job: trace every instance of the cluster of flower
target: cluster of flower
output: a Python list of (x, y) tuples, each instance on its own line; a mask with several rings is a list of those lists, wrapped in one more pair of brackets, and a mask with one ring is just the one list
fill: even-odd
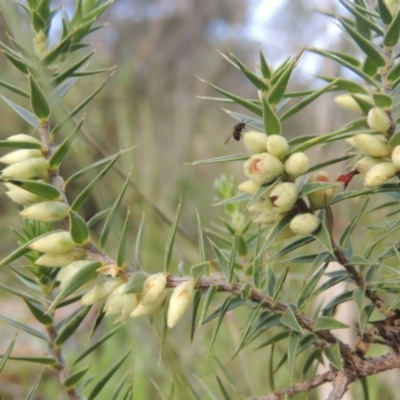
[[(61, 220), (69, 215), (69, 207), (59, 199), (59, 201), (52, 200), (50, 201), (40, 196), (23, 189), (14, 184), (6, 182), (5, 185), (8, 190), (6, 193), (12, 201), (25, 207), (20, 213), (22, 217), (44, 222), (52, 222)], [(3, 178), (16, 179), (29, 179), (37, 177), (47, 178), (49, 173), (49, 163), (44, 157), (40, 149), (19, 149), (11, 152), (0, 158), (0, 162), (9, 166), (2, 170), (1, 175)], [(10, 137), (6, 140), (12, 142), (33, 143), (41, 147), (41, 142), (34, 137), (24, 134), (18, 134)]]
[[(302, 152), (296, 152), (288, 156), (289, 150), (289, 145), (286, 139), (279, 135), (273, 135), (267, 136), (260, 132), (250, 131), (243, 134), (243, 141), (250, 152), (254, 153), (244, 164), (244, 173), (251, 179), (240, 184), (238, 189), (242, 192), (253, 195), (262, 187), (275, 181), (261, 198), (254, 204), (250, 206), (248, 210), (260, 213), (253, 221), (257, 223), (274, 224), (278, 222), (289, 213), (296, 214), (291, 221), (288, 229), (281, 238), (292, 236), (296, 234), (307, 235), (313, 232), (318, 228), (320, 221), (312, 212), (324, 206), (325, 198), (331, 198), (334, 194), (334, 188), (321, 190), (313, 193), (308, 196), (310, 204), (310, 211), (297, 206), (299, 195), (298, 187), (294, 182), (297, 177), (307, 172), (309, 165), (309, 158)], [(309, 182), (329, 182), (328, 174), (322, 171), (310, 177)]]
[[(122, 279), (104, 280), (96, 285), (82, 297), (81, 302), (85, 305), (89, 305), (106, 300), (104, 308), (106, 315), (115, 314), (119, 314), (117, 321), (123, 321), (130, 317), (149, 316), (159, 312), (163, 309), (168, 295), (168, 289), (166, 288), (167, 276), (165, 273), (158, 273), (148, 277), (141, 286), (140, 293), (126, 293), (128, 283)], [(194, 294), (195, 280), (188, 280), (178, 285), (173, 291), (168, 304), (167, 324), (170, 329), (178, 322), (191, 303)], [(139, 278), (144, 275), (137, 273)]]

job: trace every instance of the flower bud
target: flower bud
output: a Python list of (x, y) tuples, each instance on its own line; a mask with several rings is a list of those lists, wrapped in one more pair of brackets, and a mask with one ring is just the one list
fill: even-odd
[(268, 196), (274, 206), (273, 210), (280, 213), (287, 212), (291, 210), (294, 206), (298, 198), (299, 191), (296, 184), (288, 182), (283, 182), (285, 183), (280, 183), (273, 187), (271, 191)]
[(289, 158), (285, 161), (284, 168), (287, 174), (292, 176), (294, 177), (299, 176), (307, 172), (309, 165), (309, 159), (307, 155), (305, 153), (301, 152), (296, 152), (289, 156)]
[(357, 134), (353, 136), (355, 142), (358, 147), (364, 151), (369, 155), (376, 157), (387, 157), (390, 153), (391, 149), (388, 143), (378, 138), (377, 136), (369, 134)]
[(86, 256), (86, 252), (80, 249), (76, 249), (62, 253), (54, 253), (48, 252), (44, 254), (35, 261), (35, 264), (47, 267), (59, 267), (67, 265), (82, 258)]
[(238, 187), (239, 191), (244, 193), (252, 195), (255, 194), (260, 187), (260, 185), (259, 185), (252, 180), (248, 180), (240, 184), (239, 185)]
[(194, 288), (195, 284), (194, 280), (190, 280), (180, 284), (174, 289), (169, 302), (168, 312), (167, 319), (167, 324), (169, 328), (172, 328), (179, 320), (190, 305), (194, 295)]
[(248, 160), (244, 164), (244, 171), (246, 176), (250, 177), (256, 184), (261, 185), (272, 182), (284, 173), (283, 163), (275, 157), (267, 153), (259, 153), (261, 154), (254, 155)]
[[(61, 282), (60, 283), (60, 289), (62, 289), (67, 286), (67, 285), (77, 272), (78, 272), (83, 268), (88, 265), (92, 263), (92, 261), (86, 260), (78, 260), (80, 261), (75, 261), (71, 263), (60, 269), (60, 270), (57, 275), (57, 281)], [(81, 289), (91, 284), (91, 283), (94, 279), (89, 282), (83, 286), (82, 285)]]
[(52, 222), (61, 220), (68, 216), (69, 212), (69, 207), (65, 203), (54, 201), (43, 201), (43, 202), (31, 205), (19, 213), (23, 218), (27, 218), (35, 220), (42, 222)]
[(259, 200), (255, 203), (251, 205), (248, 209), (251, 212), (262, 212), (265, 210), (269, 210), (273, 211), (274, 207), (270, 198), (268, 197), (266, 197)]
[(399, 7), (399, 0), (384, 0), (384, 2), (392, 15), (394, 16), (396, 13)]
[(120, 317), (114, 322), (119, 322), (124, 321), (129, 318), (131, 313), (135, 310), (138, 305), (140, 301), (140, 296), (136, 294), (132, 293), (125, 293), (123, 297), (123, 303), (121, 312)]
[(370, 156), (363, 156), (356, 161), (352, 164), (352, 168), (357, 171), (363, 176), (374, 166), (379, 164), (383, 162), (383, 159)]
[(124, 297), (125, 293), (124, 292), (126, 288), (127, 283), (123, 283), (112, 291), (107, 300), (104, 307), (105, 315), (116, 314), (121, 312), (124, 305)]
[(160, 294), (153, 302), (146, 304), (142, 304), (142, 302), (140, 302), (130, 315), (132, 317), (137, 317), (147, 315), (151, 315), (156, 313), (162, 310), (165, 304), (165, 300), (166, 300), (168, 294), (168, 290), (164, 289)]
[(4, 183), (5, 186), (9, 189), (6, 193), (9, 198), (16, 203), (22, 205), (29, 205), (41, 202), (46, 200), (46, 199), (25, 190), (17, 186), (10, 183)]
[(284, 137), (280, 135), (270, 135), (267, 139), (267, 151), (272, 155), (276, 157), (281, 160), (285, 157), (289, 150), (289, 145), (285, 137)]
[[(336, 190), (334, 187), (329, 189), (325, 189), (314, 192), (309, 194), (308, 197), (313, 210), (316, 210), (325, 207), (325, 198), (329, 200), (334, 196)], [(308, 183), (315, 183), (317, 182), (326, 183), (330, 182), (328, 173), (324, 171), (320, 171), (313, 174), (309, 179)]]
[(13, 142), (25, 142), (34, 143), (40, 145), (42, 145), (41, 141), (31, 136), (26, 134), (21, 133), (19, 134), (18, 134), (8, 137), (7, 140)]
[(45, 253), (47, 252), (56, 253), (62, 253), (73, 249), (76, 245), (72, 239), (68, 231), (64, 231), (62, 232), (58, 232), (50, 234), (36, 240), (28, 246), (32, 250), (34, 250)]
[(9, 166), (3, 169), (1, 175), (5, 177), (20, 179), (29, 179), (34, 177), (42, 173), (47, 170), (48, 166), (48, 161), (43, 158), (31, 158), (16, 163)]
[(97, 302), (99, 302), (107, 298), (113, 290), (125, 282), (121, 279), (108, 279), (102, 281), (97, 284), (84, 295), (81, 299), (81, 304), (86, 305), (91, 305)]
[(262, 153), (266, 151), (266, 146), (267, 138), (266, 134), (260, 132), (254, 131), (247, 131), (243, 136), (243, 140), (245, 145), (250, 152), (255, 153)]
[(352, 94), (354, 95), (346, 94), (342, 94), (344, 95), (339, 95), (334, 98), (334, 100), (336, 103), (344, 108), (349, 109), (353, 111), (362, 111), (356, 100), (352, 97), (354, 96), (359, 98), (362, 100), (370, 102), (372, 105), (372, 101), (370, 96), (363, 94)]
[(395, 168), (400, 169), (400, 145), (396, 145), (398, 146), (395, 146), (392, 152), (391, 157), (393, 164), (397, 167)]
[(262, 211), (260, 215), (252, 221), (256, 223), (270, 224), (274, 224), (280, 221), (285, 215), (284, 213), (277, 212), (267, 209), (263, 211)]
[(396, 167), (393, 163), (389, 162), (383, 162), (377, 165), (376, 165), (369, 170), (365, 177), (364, 181), (364, 185), (368, 187), (374, 187), (379, 186), (383, 184), (388, 180), (395, 176), (396, 172)]
[(165, 288), (167, 279), (166, 274), (162, 273), (157, 273), (147, 278), (144, 284), (143, 292), (141, 296), (141, 304), (146, 305), (156, 300)]
[(34, 149), (20, 149), (11, 152), (7, 154), (0, 158), (0, 162), (4, 164), (10, 164), (8, 165), (14, 164), (27, 159), (34, 158), (43, 158), (43, 157), (42, 153), (38, 150)]
[(373, 129), (377, 130), (378, 132), (385, 133), (387, 132), (391, 124), (390, 120), (388, 116), (383, 109), (382, 109), (378, 107), (372, 107), (368, 113), (367, 118), (367, 122), (369, 126)]
[(304, 235), (308, 235), (315, 231), (319, 226), (321, 222), (318, 217), (313, 214), (309, 213), (305, 213), (303, 214), (299, 214), (294, 217), (291, 221), (289, 226), (292, 231), (297, 234)]

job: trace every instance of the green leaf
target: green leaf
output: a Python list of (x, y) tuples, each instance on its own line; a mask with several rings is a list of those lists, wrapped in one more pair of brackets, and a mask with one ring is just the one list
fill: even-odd
[(69, 229), (71, 237), (76, 244), (84, 246), (88, 245), (89, 237), (89, 230), (85, 220), (72, 210), (71, 210), (69, 214), (69, 225), (70, 225)]
[(219, 386), (221, 390), (223, 395), (223, 399), (226, 400), (233, 400), (229, 395), (227, 391), (223, 385), (219, 377), (217, 375), (216, 378)]
[(114, 217), (119, 207), (124, 196), (131, 177), (129, 172), (119, 195), (117, 199), (113, 205), (111, 210), (107, 218), (100, 236), (100, 248), (104, 248), (106, 241), (111, 230), (114, 224)]
[(299, 297), (297, 301), (297, 307), (299, 308), (303, 307), (309, 297), (317, 284), (321, 277), (324, 273), (329, 263), (327, 262), (322, 265), (322, 266), (312, 277), (305, 285), (300, 293)]
[(256, 350), (260, 349), (267, 346), (274, 344), (288, 337), (291, 332), (295, 332), (294, 331), (284, 330), (286, 331), (281, 331), (271, 337), (264, 342), (255, 349)]
[(274, 363), (274, 353), (275, 345), (272, 345), (271, 349), (269, 365), (268, 366), (268, 381), (270, 386), (270, 390), (273, 392), (275, 392), (275, 388), (274, 369), (273, 365)]
[(384, 46), (388, 46), (392, 47), (396, 45), (398, 42), (400, 34), (400, 9), (397, 9), (397, 11), (393, 18), (384, 35), (383, 42)]
[(329, 346), (324, 349), (324, 352), (329, 361), (330, 361), (335, 368), (341, 371), (343, 371), (343, 366), (341, 357), (339, 344), (336, 342)]
[(0, 148), (6, 148), (25, 149), (36, 149), (41, 150), (42, 148), (41, 144), (37, 143), (28, 142), (24, 142), (5, 140), (0, 140)]
[(122, 154), (121, 152), (118, 152), (111, 160), (101, 172), (95, 177), (75, 199), (71, 206), (71, 210), (78, 212), (90, 195), (93, 190), (95, 185), (103, 178)]
[(81, 127), (84, 121), (84, 118), (82, 118), (73, 130), (55, 150), (51, 156), (49, 160), (49, 166), (53, 168), (55, 168), (59, 166), (62, 162), (67, 154), (72, 145), (73, 141), (73, 139), (80, 130)]
[(50, 315), (46, 314), (40, 304), (33, 302), (26, 297), (24, 296), (23, 295), (23, 299), (27, 305), (32, 314), (41, 324), (46, 325), (50, 325), (53, 323), (53, 319)]
[(368, 94), (368, 92), (363, 86), (358, 83), (351, 80), (346, 79), (342, 78), (337, 78), (320, 75), (316, 75), (316, 77), (326, 81), (329, 82), (336, 81), (336, 85), (332, 89), (332, 91), (337, 90), (343, 90), (350, 93)]
[(193, 301), (193, 308), (191, 322), (190, 341), (192, 344), (196, 328), (196, 322), (198, 311), (200, 305), (202, 294), (203, 293), (199, 290), (198, 289), (195, 293)]
[(307, 237), (302, 237), (302, 238), (291, 243), (285, 247), (280, 251), (274, 255), (269, 257), (267, 261), (271, 262), (294, 250), (302, 247), (311, 242), (315, 240), (314, 238), (310, 236), (305, 236)]
[(386, 25), (390, 25), (390, 24), (392, 21), (392, 16), (389, 10), (386, 5), (385, 1), (383, 0), (377, 0), (377, 4), (379, 13), (383, 23)]
[(375, 105), (379, 107), (384, 109), (388, 109), (392, 107), (393, 101), (393, 100), (391, 96), (384, 93), (374, 93), (373, 96), (373, 98)]
[(337, 79), (336, 79), (327, 85), (320, 89), (315, 91), (292, 107), (283, 114), (280, 117), (280, 121), (283, 121), (289, 118), (300, 111), (320, 96), (335, 87), (340, 79), (341, 78)]
[(344, 329), (349, 327), (350, 326), (346, 324), (331, 318), (324, 316), (322, 316), (317, 318), (315, 329), (314, 327), (314, 332), (324, 330)]
[(288, 307), (285, 313), (280, 319), (281, 323), (293, 331), (303, 334), (303, 331), (299, 323), (296, 318), (296, 317), (292, 308)]
[(303, 186), (300, 192), (299, 197), (302, 197), (307, 196), (312, 193), (327, 189), (332, 188), (338, 187), (340, 184), (336, 182), (322, 183), (324, 182), (314, 182), (312, 183), (308, 183)]
[(202, 263), (206, 262), (206, 256), (204, 242), (202, 229), (200, 216), (197, 210), (196, 209), (197, 228), (198, 238), (199, 242), (198, 249), (199, 247), (200, 258)]
[(12, 340), (5, 353), (1, 356), (2, 358), (0, 362), (0, 374), (3, 369), (12, 351), (18, 335), (18, 331), (14, 336)]
[(1, 86), (21, 96), (26, 98), (30, 98), (30, 96), (28, 93), (21, 89), (5, 81), (1, 80), (0, 81), (0, 86)]
[(42, 119), (47, 119), (50, 114), (50, 107), (47, 98), (38, 84), (31, 74), (29, 74), (30, 91), (31, 105), (33, 111), (37, 118)]
[(58, 294), (50, 306), (51, 310), (55, 309), (59, 303), (65, 299), (70, 295), (97, 276), (97, 271), (103, 264), (99, 261), (94, 261), (84, 267), (76, 273), (62, 290)]
[(113, 376), (128, 357), (130, 354), (132, 350), (129, 350), (126, 355), (125, 355), (110, 368), (100, 379), (93, 389), (88, 397), (88, 400), (92, 400), (96, 398), (106, 384)]
[(254, 204), (259, 200), (269, 191), (276, 185), (281, 182), (280, 179), (277, 179), (274, 183), (265, 185), (266, 186), (260, 186), (256, 192), (251, 198), (247, 205), (247, 209), (248, 208)]
[(346, 246), (360, 218), (364, 212), (370, 198), (370, 196), (368, 196), (365, 200), (363, 204), (359, 208), (359, 210), (350, 222), (343, 232), (339, 241), (339, 246), (342, 248), (346, 248)]
[(227, 258), (219, 247), (212, 241), (208, 238), (209, 242), (216, 257), (222, 273), (227, 281), (229, 278), (229, 273), (228, 260)]
[(142, 259), (141, 255), (142, 243), (144, 228), (144, 224), (145, 218), (144, 213), (143, 213), (140, 225), (138, 231), (135, 244), (134, 259), (134, 267), (139, 270), (141, 269), (142, 265)]
[(333, 255), (334, 253), (330, 237), (327, 229), (324, 223), (321, 222), (320, 226), (311, 234), (314, 238), (318, 241)]
[(92, 306), (86, 306), (81, 308), (81, 310), (77, 313), (75, 317), (69, 321), (69, 322), (64, 328), (58, 335), (55, 341), (56, 346), (61, 346), (73, 335), (84, 319), (90, 310)]
[(234, 271), (236, 257), (238, 244), (238, 236), (239, 235), (235, 234), (231, 249), (228, 263), (229, 279), (229, 283), (232, 283), (235, 275)]
[(179, 202), (173, 223), (169, 232), (169, 233), (166, 244), (164, 258), (164, 262), (163, 269), (164, 267), (164, 272), (168, 273), (170, 268), (170, 262), (171, 260), (174, 243), (176, 232), (178, 225), (180, 216), (181, 206), (181, 202)]
[(261, 107), (258, 106), (251, 102), (239, 97), (220, 88), (198, 77), (198, 79), (220, 93), (236, 102), (236, 103), (241, 105), (247, 109), (253, 112), (257, 115), (261, 117), (262, 115), (262, 111)]
[[(353, 299), (353, 291), (351, 290), (340, 294), (332, 299), (323, 309), (324, 310), (324, 314), (325, 316), (325, 311), (329, 311), (334, 311), (335, 307), (340, 304), (347, 302)], [(333, 312), (332, 313), (333, 316)]]
[(261, 289), (263, 284), (263, 277), (264, 273), (263, 268), (262, 255), (258, 257), (257, 258), (257, 254), (259, 254), (261, 246), (262, 238), (262, 231), (260, 225), (258, 228), (257, 240), (255, 250), (255, 256), (253, 260), (252, 269), (253, 278), (254, 286), (259, 289)]
[(335, 164), (340, 162), (345, 161), (355, 156), (355, 154), (349, 154), (347, 155), (332, 159), (328, 159), (327, 161), (322, 161), (324, 162), (319, 163), (308, 169), (307, 173), (309, 173), (320, 170), (326, 167), (327, 166)]
[(195, 161), (191, 163), (185, 164), (186, 165), (197, 165), (206, 164), (223, 163), (228, 162), (243, 161), (248, 159), (249, 155), (247, 154), (245, 155), (226, 155), (208, 159)]
[(258, 257), (260, 257), (263, 253), (267, 251), (268, 249), (276, 240), (283, 232), (289, 225), (290, 222), (293, 217), (292, 215), (286, 215), (281, 221), (274, 225), (272, 229), (270, 230), (266, 239), (262, 247), (257, 256)]
[(128, 209), (125, 220), (121, 235), (120, 241), (119, 242), (117, 260), (117, 266), (120, 268), (124, 268), (126, 265), (126, 251), (128, 240), (129, 229), (130, 219), (130, 210)]
[[(25, 357), (9, 356), (8, 359), (13, 360), (30, 362), (42, 364), (47, 365), (55, 365), (58, 363), (57, 362), (54, 358), (50, 357), (43, 356), (41, 357)], [(0, 356), (1, 358), (1, 354)]]
[(399, 77), (400, 73), (400, 62), (397, 62), (396, 64), (392, 66), (392, 67), (389, 71), (386, 77), (388, 82), (389, 80), (390, 82), (394, 81)]
[(362, 306), (365, 296), (366, 286), (364, 286), (354, 290), (353, 295), (354, 300), (357, 306), (359, 312), (362, 312), (363, 308)]
[(295, 362), (301, 336), (298, 332), (294, 331), (291, 331), (289, 337), (287, 347), (287, 355), (288, 359), (289, 369), (290, 384), (292, 384), (294, 373)]
[(2, 315), (0, 315), (0, 320), (4, 321), (4, 322), (16, 327), (17, 328), (31, 335), (39, 338), (45, 341), (49, 340), (48, 339), (45, 335), (38, 331), (26, 325), (14, 320)]
[(367, 304), (359, 315), (359, 329), (361, 337), (364, 335), (365, 329), (370, 316), (375, 307), (373, 304)]
[(381, 51), (369, 40), (364, 37), (359, 33), (349, 24), (342, 18), (338, 17), (338, 20), (365, 54), (379, 67), (384, 67), (386, 64), (384, 57)]
[(318, 287), (312, 295), (310, 299), (310, 300), (316, 297), (320, 294), (326, 291), (326, 290), (349, 277), (349, 274), (345, 271), (337, 271), (337, 273), (333, 274), (331, 278)]
[(34, 400), (36, 392), (43, 374), (44, 370), (43, 368), (41, 372), (39, 375), (36, 379), (29, 392), (26, 398), (26, 400)]
[(120, 329), (121, 325), (119, 325), (105, 335), (96, 342), (87, 348), (86, 349), (83, 353), (79, 355), (77, 359), (71, 364), (72, 366), (76, 364), (87, 356), (95, 350), (102, 344), (108, 340), (109, 338), (113, 336), (115, 332), (116, 332)]
[(264, 78), (266, 79), (270, 79), (271, 77), (271, 70), (269, 66), (261, 49), (259, 50), (260, 60), (260, 66), (261, 72)]
[(264, 129), (267, 135), (280, 134), (281, 134), (281, 125), (278, 117), (275, 113), (271, 107), (269, 103), (263, 95), (262, 99), (263, 111), (263, 117)]
[(148, 277), (146, 274), (139, 272), (132, 274), (127, 284), (125, 291), (125, 293), (131, 293), (140, 294), (143, 292), (144, 284), (146, 280)]
[(29, 73), (29, 67), (28, 69), (29, 64), (16, 53), (12, 51), (4, 50), (2, 50), (2, 52), (7, 59), (20, 71), (26, 75)]
[(21, 107), (17, 104), (8, 99), (4, 96), (0, 96), (13, 110), (29, 124), (35, 128), (37, 128), (39, 124), (39, 122), (36, 116), (25, 109)]
[(195, 282), (197, 283), (201, 277), (205, 274), (209, 275), (209, 262), (202, 262), (204, 263), (197, 264), (191, 267), (191, 274)]
[(245, 397), (245, 393), (243, 391), (237, 383), (234, 377), (229, 373), (227, 369), (219, 359), (215, 356), (213, 357), (221, 369), (223, 373), (236, 393), (244, 397)]
[(209, 307), (214, 296), (217, 291), (217, 286), (214, 284), (212, 284), (208, 289), (206, 293), (206, 294), (202, 310), (199, 320), (198, 326), (202, 325)]
[(297, 59), (293, 59), (295, 60), (290, 61), (286, 67), (285, 70), (274, 85), (268, 95), (268, 104), (277, 104), (281, 99), (286, 90), (287, 85), (293, 70), (297, 62)]
[(61, 200), (61, 193), (57, 188), (52, 185), (43, 182), (31, 180), (19, 179), (4, 179), (4, 181), (12, 184), (16, 186), (29, 192), (47, 199), (57, 201)]
[[(246, 126), (250, 126), (257, 130), (261, 132), (264, 132), (264, 128), (263, 123), (255, 118), (253, 118), (248, 115), (247, 115), (229, 110), (222, 108), (223, 112), (224, 111), (230, 116), (235, 119), (239, 121), (239, 122), (246, 121)], [(261, 104), (261, 100), (257, 100), (257, 102)]]
[(84, 376), (89, 369), (90, 369), (91, 365), (88, 365), (70, 374), (66, 380), (65, 380), (64, 385), (67, 389), (68, 388), (75, 386), (78, 381)]
[(274, 304), (278, 299), (278, 297), (281, 291), (283, 284), (285, 281), (289, 270), (289, 266), (287, 266), (285, 271), (282, 272), (282, 273), (276, 282), (273, 289), (273, 298), (272, 300)]
[(229, 295), (225, 300), (223, 304), (220, 308), (218, 314), (218, 318), (212, 335), (209, 347), (207, 353), (207, 357), (210, 353), (212, 348), (215, 341), (221, 325), (224, 317), (226, 313), (229, 309), (229, 306), (234, 298), (234, 296)]

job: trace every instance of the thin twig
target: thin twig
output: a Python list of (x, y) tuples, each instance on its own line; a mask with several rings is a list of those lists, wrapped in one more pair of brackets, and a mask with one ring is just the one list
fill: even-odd
[(333, 388), (329, 395), (329, 396), (327, 400), (338, 400), (342, 399), (343, 396), (347, 390), (347, 388), (350, 382), (348, 377), (341, 371), (337, 371), (334, 373), (333, 384)]

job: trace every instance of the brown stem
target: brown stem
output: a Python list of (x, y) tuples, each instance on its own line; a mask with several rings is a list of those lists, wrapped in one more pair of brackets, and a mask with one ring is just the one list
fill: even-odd
[(344, 373), (340, 371), (336, 371), (334, 374), (333, 383), (333, 388), (329, 395), (329, 396), (327, 400), (338, 400), (342, 399), (343, 396), (347, 390), (349, 383), (351, 383), (349, 379)]

